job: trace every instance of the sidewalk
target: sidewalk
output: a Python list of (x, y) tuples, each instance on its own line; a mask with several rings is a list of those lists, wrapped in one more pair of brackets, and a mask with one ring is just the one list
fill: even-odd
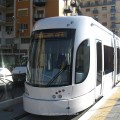
[(117, 85), (117, 86), (112, 89), (107, 95), (108, 96), (103, 97), (99, 102), (94, 105), (96, 106), (94, 106), (86, 113), (80, 118), (78, 119), (81, 120), (120, 120), (120, 83), (118, 84)]

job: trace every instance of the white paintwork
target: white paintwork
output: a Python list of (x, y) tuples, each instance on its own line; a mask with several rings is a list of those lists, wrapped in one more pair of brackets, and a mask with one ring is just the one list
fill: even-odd
[(17, 66), (19, 67), (15, 67), (12, 71), (12, 74), (19, 74), (26, 73), (26, 71), (27, 67), (25, 66)]
[[(101, 88), (96, 87), (96, 79), (97, 73), (96, 62), (97, 64), (96, 57), (96, 39), (101, 40), (103, 45), (114, 47), (114, 39), (115, 37), (120, 40), (117, 36), (113, 35), (113, 33), (99, 23), (93, 19), (89, 17), (81, 16), (68, 16), (66, 17), (58, 17), (48, 18), (38, 21), (35, 25), (33, 31), (44, 29), (65, 28), (72, 28), (76, 29), (76, 32), (74, 46), (73, 58), (72, 75), (72, 85), (68, 86), (58, 87), (51, 87), (45, 88), (33, 87), (27, 84), (25, 84), (25, 92), (23, 98), (24, 107), (25, 111), (35, 114), (42, 115), (70, 115), (83, 110), (85, 109), (94, 103), (96, 99), (102, 95), (105, 95), (112, 87), (114, 83), (113, 74), (115, 74), (114, 72), (106, 75), (103, 75), (102, 83), (99, 87)], [(84, 40), (89, 38), (90, 42), (90, 65), (89, 72), (87, 78), (83, 82), (79, 84), (75, 84), (75, 70), (76, 54), (78, 47), (83, 40)], [(60, 90), (64, 90), (62, 89), (66, 90), (64, 92), (60, 93), (62, 96), (62, 98), (58, 98), (55, 93)], [(54, 100), (53, 95), (56, 95), (55, 99)], [(103, 56), (103, 62), (104, 60), (104, 54)], [(104, 68), (104, 62), (103, 64), (103, 70)]]

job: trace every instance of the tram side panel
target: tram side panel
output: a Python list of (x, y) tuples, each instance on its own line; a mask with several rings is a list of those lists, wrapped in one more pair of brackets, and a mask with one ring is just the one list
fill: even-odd
[[(101, 41), (102, 43), (102, 69), (101, 73), (102, 71), (102, 76), (101, 91), (103, 96), (108, 93), (114, 84), (114, 77), (115, 73), (114, 68), (115, 61), (114, 54), (115, 51), (114, 50), (115, 45), (114, 42), (113, 34), (112, 32), (108, 30), (104, 27), (103, 26), (99, 27), (97, 25), (93, 25), (93, 29), (96, 39)], [(96, 90), (97, 88), (99, 86), (96, 86)]]
[[(114, 75), (115, 75), (112, 62), (113, 63), (114, 62), (113, 55), (114, 51), (114, 47), (115, 45), (113, 39), (112, 32), (111, 32), (101, 25), (93, 20), (94, 19), (90, 19), (85, 19), (81, 20), (83, 21), (87, 20), (86, 21), (82, 27), (77, 29), (76, 32), (76, 38), (77, 42), (75, 42), (74, 51), (73, 63), (72, 67), (72, 85), (66, 87), (64, 86), (60, 87), (46, 88), (35, 88), (35, 89), (30, 86), (30, 89), (26, 84), (26, 90), (30, 95), (30, 99), (28, 96), (24, 96), (24, 109), (28, 112), (36, 114), (47, 115), (68, 115), (76, 113), (83, 110), (87, 108), (95, 102), (95, 99), (99, 98), (101, 96), (106, 94), (112, 87), (114, 83)], [(97, 64), (99, 57), (96, 55), (100, 53), (97, 51), (97, 47), (100, 48), (101, 52), (101, 64), (101, 71), (99, 68), (99, 72), (101, 75), (101, 84), (97, 84), (98, 82), (97, 77), (99, 77), (98, 74), (98, 64)], [(60, 98), (57, 98), (59, 95), (58, 96), (58, 91), (62, 91), (63, 90), (65, 91), (59, 93), (64, 97)], [(82, 66), (79, 67), (79, 59), (81, 60)], [(97, 25), (91, 25), (91, 21)], [(78, 57), (80, 56), (81, 54), (84, 59)], [(53, 98), (55, 94), (56, 98)], [(81, 28), (84, 27), (84, 29)], [(66, 88), (68, 87), (69, 89)]]
[(115, 86), (120, 80), (120, 38), (118, 36), (114, 35), (115, 44), (116, 44), (115, 52), (116, 52), (115, 56), (116, 62), (115, 60), (116, 64), (116, 65), (113, 66), (116, 68), (114, 68), (116, 71), (116, 76), (114, 77), (115, 79)]
[[(73, 66), (75, 66), (75, 71), (72, 73), (75, 73), (74, 77), (75, 85), (74, 83), (73, 88), (72, 99), (69, 100), (69, 104), (71, 108), (69, 111), (69, 113), (78, 112), (83, 110), (87, 108), (95, 102), (95, 91), (96, 73), (96, 55), (95, 42), (93, 32), (91, 29), (91, 27), (90, 23), (86, 23), (84, 26), (85, 28), (79, 31), (79, 29), (76, 33), (76, 40), (79, 40), (79, 42), (76, 42), (75, 45), (74, 58), (73, 62)], [(83, 55), (82, 56), (84, 61), (83, 62), (82, 67), (79, 68), (84, 68), (84, 72), (83, 70), (77, 70), (77, 64), (80, 64), (78, 63), (77, 62), (78, 56), (77, 56), (78, 54), (81, 55), (81, 53), (79, 53), (79, 49), (83, 51), (81, 52), (85, 54)], [(80, 48), (84, 43), (84, 49), (80, 49)], [(83, 31), (82, 32), (82, 33), (79, 32)]]

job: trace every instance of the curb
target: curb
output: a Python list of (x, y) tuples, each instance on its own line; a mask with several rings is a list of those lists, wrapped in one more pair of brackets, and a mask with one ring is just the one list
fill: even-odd
[(12, 106), (16, 104), (24, 102), (23, 101), (23, 96), (22, 96), (12, 99), (1, 102), (0, 103), (0, 110), (1, 110), (8, 107)]

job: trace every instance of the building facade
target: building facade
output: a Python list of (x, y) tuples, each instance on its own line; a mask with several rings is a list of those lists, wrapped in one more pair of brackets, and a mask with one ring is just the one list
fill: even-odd
[[(17, 49), (15, 44), (14, 43), (15, 34), (14, 31), (14, 22), (12, 17), (14, 14), (14, 0), (0, 0), (0, 65), (1, 66), (1, 64), (5, 64), (2, 62), (1, 61), (5, 61), (7, 63), (11, 63), (9, 62), (14, 60), (13, 59), (14, 54), (13, 54)], [(3, 66), (5, 65), (2, 65)]]
[[(64, 0), (0, 0), (0, 61), (4, 61), (11, 64), (14, 63), (19, 60), (21, 56), (29, 54), (28, 53), (29, 45), (30, 41), (30, 37), (32, 30), (33, 26), (37, 20), (38, 20), (49, 17), (58, 16), (62, 16), (64, 15), (63, 11), (64, 7)], [(0, 67), (2, 63), (3, 62), (0, 62)], [(12, 63), (9, 62), (12, 61)]]
[(82, 14), (84, 15), (93, 17), (95, 20), (99, 22), (110, 30), (117, 34), (119, 37), (120, 35), (120, 6), (119, 8), (120, 4), (120, 0), (81, 0), (79, 4), (80, 4)]

